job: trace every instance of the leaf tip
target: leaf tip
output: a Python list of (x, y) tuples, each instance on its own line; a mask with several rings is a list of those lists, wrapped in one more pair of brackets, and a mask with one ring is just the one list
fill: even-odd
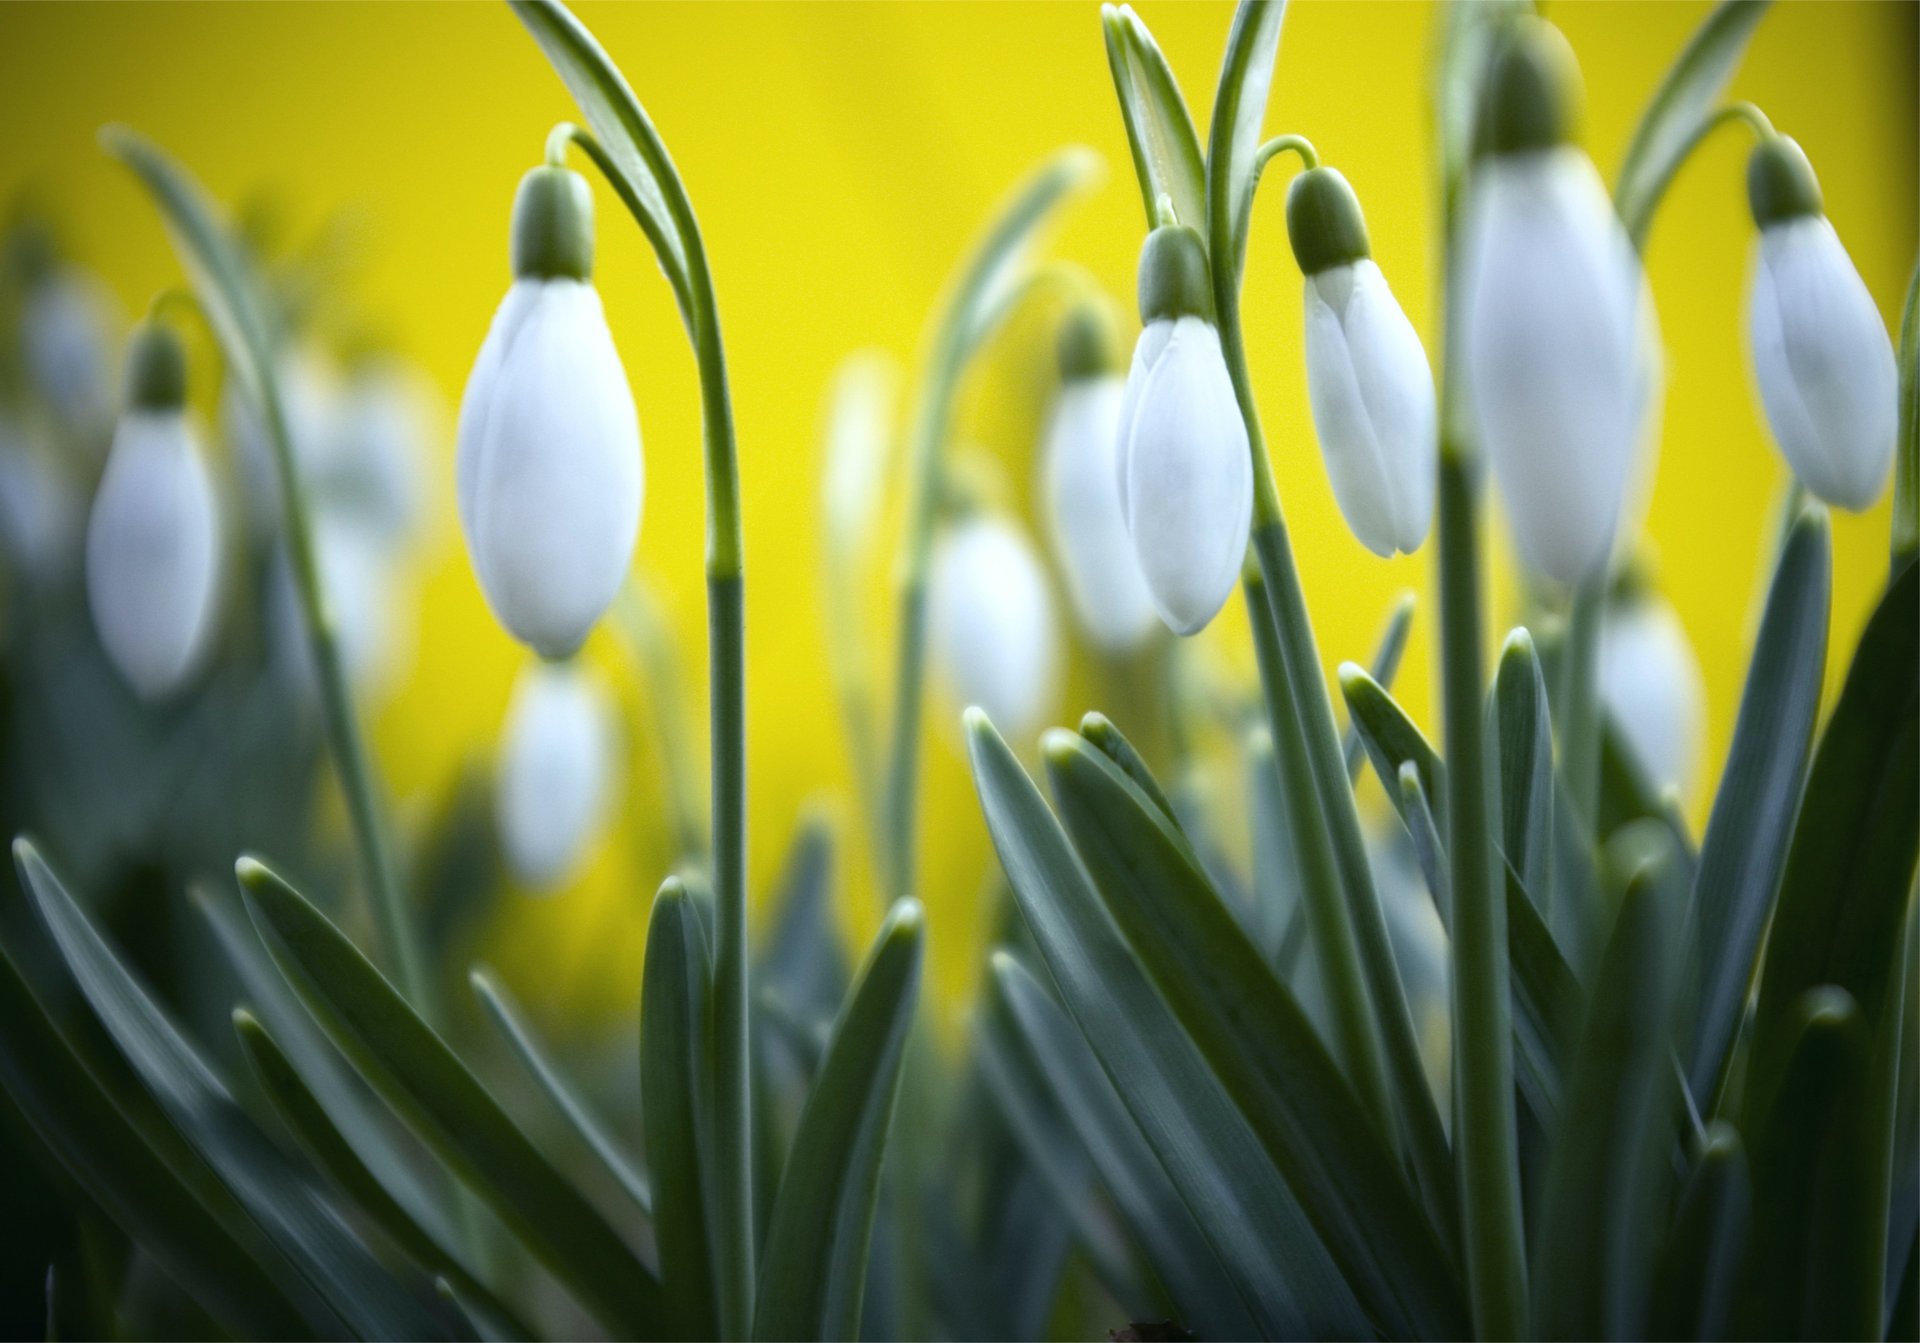
[(1373, 685), (1373, 679), (1365, 669), (1353, 661), (1345, 661), (1338, 667), (1336, 675), (1343, 694), (1350, 699), (1354, 694), (1364, 692)]
[(918, 899), (908, 896), (896, 900), (890, 910), (882, 936), (885, 941), (918, 940), (924, 932), (925, 922), (924, 906)]
[(1078, 753), (1084, 740), (1073, 732), (1060, 728), (1051, 728), (1042, 735), (1040, 744), (1042, 756), (1049, 765), (1062, 765), (1071, 761)]

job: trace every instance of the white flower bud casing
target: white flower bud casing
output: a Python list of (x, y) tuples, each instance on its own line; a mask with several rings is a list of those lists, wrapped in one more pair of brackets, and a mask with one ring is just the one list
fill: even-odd
[(536, 889), (549, 889), (566, 880), (598, 838), (608, 817), (617, 779), (614, 718), (603, 687), (590, 671), (578, 665), (534, 662), (526, 667), (515, 684), (503, 733), (496, 785), (496, 818), (505, 859), (516, 879)]
[(1610, 607), (1602, 631), (1597, 678), (1601, 702), (1648, 781), (1658, 788), (1676, 788), (1684, 799), (1698, 778), (1704, 726), (1705, 692), (1702, 671), (1676, 614), (1665, 602), (1649, 597), (1638, 597)]
[[(632, 397), (597, 294), (576, 255), (558, 247), (559, 261), (581, 273), (547, 273), (516, 245), (517, 277), (495, 317), (469, 380), (460, 412), (456, 466), (459, 510), (472, 562), (493, 612), (510, 633), (546, 657), (563, 657), (579, 647), (626, 578), (640, 523), (643, 495), (641, 440)], [(516, 203), (516, 242), (529, 195), (551, 188), (557, 169), (535, 169)], [(584, 181), (564, 190), (574, 211), (586, 210)]]
[(977, 511), (955, 522), (939, 540), (932, 562), (929, 587), (929, 642), (935, 666), (948, 696), (959, 706), (979, 706), (1008, 737), (1023, 738), (1038, 730), (1054, 702), (1058, 669), (1058, 653), (1051, 598), (1042, 564), (1026, 536), (1006, 519)]

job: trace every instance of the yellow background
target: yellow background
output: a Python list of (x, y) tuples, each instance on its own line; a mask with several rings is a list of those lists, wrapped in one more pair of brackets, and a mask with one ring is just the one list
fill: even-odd
[[(1093, 3), (1049, 4), (656, 4), (581, 10), (645, 101), (689, 184), (715, 269), (736, 398), (747, 533), (753, 890), (766, 889), (801, 807), (849, 786), (817, 600), (819, 411), (825, 382), (843, 355), (872, 345), (911, 361), (943, 279), (1008, 186), (1060, 144), (1091, 144), (1110, 165), (1104, 185), (1069, 209), (1054, 244), (1128, 299), (1142, 223)], [(357, 207), (363, 260), (352, 295), (439, 383), (450, 420), (469, 364), (506, 283), (506, 206), (552, 122), (575, 115), (559, 83), (504, 5), (171, 5), (5, 6), (0, 22), (0, 200), (30, 188), (133, 311), (178, 276), (154, 214), (93, 141), (102, 122), (127, 121), (181, 156), (225, 202), (268, 188), (309, 232), (342, 206)], [(1743, 205), (1744, 134), (1725, 131), (1685, 170), (1655, 230), (1649, 259), (1670, 361), (1665, 442), (1649, 523), (1662, 581), (1693, 637), (1709, 684), (1709, 767), (1716, 770), (1731, 731), (1773, 504), (1786, 478), (1752, 398), (1740, 331), (1752, 232)], [(1891, 326), (1916, 245), (1916, 10), (1911, 4), (1784, 4), (1764, 21), (1734, 88), (1802, 142), (1822, 177), (1830, 213)], [(1288, 17), (1267, 127), (1309, 134), (1363, 197), (1379, 262), (1424, 333), (1434, 327), (1426, 72), (1436, 12), (1423, 5), (1300, 2)], [(1342, 527), (1309, 431), (1298, 339), (1300, 291), (1274, 188), (1260, 204), (1251, 247), (1246, 308), (1254, 374), (1325, 661), (1365, 657), (1392, 595), (1412, 586), (1423, 601), (1400, 689), (1417, 718), (1430, 723), (1429, 557), (1378, 562)], [(701, 484), (695, 379), (669, 298), (642, 240), (602, 188), (599, 280), (642, 414), (649, 492), (637, 567), (658, 586), (683, 651), (693, 741), (705, 743)], [(380, 762), (402, 804), (417, 810), (496, 729), (521, 654), (489, 617), (448, 516), (425, 569), (412, 680), (376, 717)], [(589, 983), (622, 1008), (636, 1000), (639, 942), (662, 846), (644, 742), (629, 791), (632, 840), (611, 842), (573, 890), (543, 902), (515, 897), (499, 955), (523, 995), (547, 1011)], [(939, 982), (950, 992), (969, 983), (981, 949), (980, 895), (990, 859), (947, 706), (936, 698), (929, 721), (924, 862)], [(1592, 151), (1610, 177), (1641, 105), (1706, 8), (1702, 3), (1553, 5), (1585, 68)], [(1045, 332), (1030, 321), (1008, 335), (967, 385), (963, 432), (1005, 461), (1024, 505), (1050, 371)], [(1834, 677), (1885, 574), (1886, 501), (1865, 516), (1835, 519)], [(1203, 124), (1230, 12), (1223, 4), (1149, 4), (1143, 9)], [(1207, 634), (1233, 667), (1247, 666), (1245, 619), (1236, 602)], [(844, 899), (850, 929), (871, 928), (876, 906), (864, 884)], [(451, 437), (437, 446), (435, 479), (450, 498)], [(1060, 719), (1088, 708), (1081, 674)]]

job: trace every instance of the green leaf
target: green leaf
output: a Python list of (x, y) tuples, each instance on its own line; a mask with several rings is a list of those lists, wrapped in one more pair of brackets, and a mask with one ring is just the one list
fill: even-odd
[(1132, 780), (1162, 816), (1178, 829), (1180, 824), (1175, 808), (1139, 753), (1117, 728), (1102, 713), (1090, 712), (1083, 716), (1080, 726), (1080, 734), (1105, 755)]
[(764, 1339), (834, 1339), (858, 1337), (869, 1244), (878, 1198), (880, 1173), (921, 975), (924, 917), (916, 900), (896, 901), (850, 991), (798, 1125), (768, 1234), (754, 1319), (756, 1337)]
[(497, 1029), (530, 1076), (612, 1176), (615, 1182), (644, 1212), (652, 1213), (652, 1195), (646, 1178), (577, 1095), (547, 1055), (508, 992), (485, 966), (474, 966), (468, 981), (492, 1025)]
[[(1368, 669), (1371, 676), (1381, 687), (1390, 690), (1398, 671), (1410, 631), (1416, 600), (1414, 593), (1407, 591), (1396, 598)], [(1350, 780), (1356, 779), (1363, 754), (1363, 744), (1354, 725), (1350, 722), (1342, 737), (1343, 755)]]
[(1755, 1119), (1766, 1112), (1797, 1035), (1795, 1004), (1812, 988), (1833, 984), (1850, 994), (1868, 1031), (1876, 1031), (1897, 1003), (1888, 1001), (1920, 844), (1920, 623), (1913, 615), (1920, 602), (1920, 572), (1912, 562), (1891, 583), (1863, 633), (1841, 692), (1814, 754), (1766, 944), (1753, 1027), (1745, 1131), (1756, 1133)]
[(1711, 1340), (1726, 1338), (1752, 1213), (1752, 1187), (1745, 1150), (1737, 1130), (1724, 1121), (1716, 1121), (1708, 1127), (1681, 1194), (1657, 1272), (1648, 1332), (1649, 1338)]
[(1903, 306), (1898, 348), (1899, 396), (1898, 426), (1891, 545), (1893, 567), (1896, 571), (1920, 551), (1920, 265), (1915, 266)]
[(1451, 897), (1446, 866), (1445, 848), (1416, 763), (1406, 759), (1399, 767), (1397, 801), (1402, 818), (1408, 829), (1418, 865), (1443, 929), (1451, 935)]
[(1779, 557), (1759, 629), (1721, 783), (1704, 834), (1692, 897), (1692, 916), (1698, 951), (1699, 996), (1688, 1066), (1689, 1088), (1703, 1107), (1711, 1103), (1745, 1005), (1756, 952), (1780, 882), (1819, 706), (1825, 661), (1831, 580), (1830, 532), (1822, 511), (1809, 509), (1793, 524)]
[(1081, 739), (1056, 731), (1044, 743), (1048, 772), (1061, 816), (1107, 910), (1190, 1037), (1250, 1124), (1375, 1327), (1388, 1336), (1455, 1337), (1466, 1327), (1454, 1266), (1401, 1171), (1392, 1146), (1362, 1107), (1293, 996), (1276, 978), (1164, 824), (1119, 772)]
[(803, 820), (791, 844), (776, 893), (773, 924), (755, 967), (754, 981), (762, 993), (770, 988), (789, 1009), (806, 1014), (830, 1019), (845, 995), (849, 971), (830, 905), (834, 854), (833, 833), (825, 817), (813, 816)]
[(1489, 743), (1499, 785), (1502, 850), (1526, 888), (1536, 898), (1545, 899), (1550, 889), (1554, 775), (1550, 716), (1544, 678), (1528, 632), (1517, 628), (1508, 638), (1497, 665), (1492, 696)]
[(1644, 1337), (1656, 1243), (1653, 1230), (1664, 1196), (1679, 1106), (1671, 1055), (1682, 981), (1681, 919), (1684, 890), (1669, 853), (1645, 866), (1631, 879), (1605, 949), (1571, 1063), (1558, 1125), (1552, 1136), (1532, 1264), (1534, 1328), (1548, 1338)]
[(1180, 1195), (1079, 1029), (1031, 973), (1003, 951), (993, 957), (994, 982), (1014, 1024), (1129, 1230), (1172, 1299), (1183, 1324), (1203, 1338), (1252, 1338), (1257, 1330), (1226, 1271)]
[(1177, 220), (1204, 233), (1206, 216), (1206, 170), (1193, 120), (1167, 63), (1149, 31), (1129, 5), (1102, 4), (1101, 13), (1107, 55), (1141, 191), (1148, 229), (1156, 225), (1156, 201), (1163, 193), (1171, 199)]
[[(975, 784), (1001, 865), (1065, 1005), (1228, 1274), (1260, 1334), (1273, 1337), (1358, 1329), (1364, 1323), (1334, 1269), (1301, 1217), (1283, 1178), (1109, 920), (1059, 825), (1013, 755), (982, 714), (971, 710), (966, 719)], [(1316, 1329), (1313, 1313), (1331, 1298), (1337, 1304)]]
[(650, 920), (643, 977), (640, 1026), (641, 1099), (650, 1168), (654, 1174), (654, 1221), (671, 1336), (686, 1338), (718, 1337), (719, 1285), (714, 1275), (713, 1233), (708, 1213), (716, 1194), (707, 1133), (712, 1096), (710, 1017), (712, 970), (705, 932), (695, 905), (681, 880), (669, 877), (656, 896)]
[(1637, 246), (1643, 244), (1657, 206), (1742, 59), (1751, 34), (1768, 7), (1765, 0), (1723, 0), (1692, 37), (1653, 95), (1630, 140), (1614, 191), (1616, 208)]
[(613, 1330), (637, 1336), (658, 1337), (665, 1328), (659, 1283), (587, 1201), (540, 1153), (475, 1077), (351, 942), (300, 894), (259, 861), (243, 857), (236, 866), (247, 908), (277, 964), (330, 1039), (414, 1132), (486, 1203), (548, 1269)]
[(1298, 929), (1292, 940), (1295, 950), (1304, 949), (1307, 915), (1300, 868), (1271, 733), (1257, 728), (1249, 734), (1247, 749), (1249, 827), (1252, 834), (1252, 885), (1254, 909), (1252, 924), (1264, 952), (1285, 980), (1292, 982), (1293, 960), (1279, 955), (1289, 942), (1288, 930)]
[(531, 1333), (516, 1321), (514, 1311), (503, 1303), (393, 1198), (339, 1133), (290, 1060), (260, 1021), (244, 1009), (236, 1009), (232, 1018), (242, 1049), (259, 1087), (301, 1147), (349, 1201), (363, 1211), (391, 1242), (423, 1269), (457, 1285), (460, 1295), (492, 1318), (512, 1322), (514, 1330), (524, 1337)]
[(1420, 783), (1442, 834), (1446, 833), (1444, 769), (1439, 756), (1407, 714), (1376, 679), (1355, 664), (1345, 662), (1337, 671), (1340, 687), (1348, 708), (1349, 718), (1390, 799), (1398, 806), (1401, 798), (1400, 770), (1409, 761), (1418, 772)]
[(1537, 1118), (1549, 1125), (1560, 1109), (1563, 1060), (1579, 1022), (1586, 996), (1553, 934), (1510, 864), (1505, 864), (1505, 880), (1509, 957), (1512, 972), (1515, 1081)]
[(444, 1332), (437, 1321), (378, 1264), (301, 1172), (285, 1161), (240, 1107), (209, 1064), (135, 978), (39, 856), (29, 840), (16, 839), (13, 852), (21, 878), (76, 983), (106, 1030), (173, 1122), (334, 1311), (356, 1332), (378, 1336), (438, 1337)]
[[(1205, 232), (1216, 273), (1216, 288), (1224, 282), (1236, 287), (1244, 255), (1253, 194), (1259, 180), (1255, 167), (1285, 10), (1284, 0), (1241, 0), (1230, 31), (1210, 123), (1207, 165), (1207, 226)], [(1223, 273), (1224, 258), (1232, 258), (1233, 271)]]

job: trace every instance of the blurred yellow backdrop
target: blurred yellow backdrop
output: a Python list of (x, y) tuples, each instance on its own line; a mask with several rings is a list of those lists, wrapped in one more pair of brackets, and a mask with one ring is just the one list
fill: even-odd
[[(1128, 299), (1142, 224), (1101, 41), (1096, 4), (586, 4), (581, 11), (649, 107), (692, 191), (716, 274), (736, 398), (748, 544), (751, 869), (756, 897), (771, 883), (797, 815), (815, 798), (853, 816), (817, 601), (819, 422), (823, 387), (843, 355), (871, 345), (912, 361), (943, 279), (1009, 185), (1060, 144), (1091, 144), (1110, 166), (1103, 186), (1070, 208), (1053, 244)], [(437, 380), (450, 422), (468, 367), (506, 282), (506, 206), (552, 122), (576, 115), (558, 82), (503, 4), (6, 5), (0, 23), (0, 200), (29, 189), (133, 311), (178, 275), (155, 216), (93, 141), (102, 122), (127, 121), (181, 157), (227, 203), (269, 189), (304, 230), (355, 206), (363, 251), (352, 298)], [(1751, 228), (1744, 211), (1742, 136), (1723, 131), (1683, 173), (1655, 230), (1649, 261), (1670, 360), (1665, 441), (1648, 527), (1661, 581), (1694, 638), (1709, 688), (1711, 770), (1729, 739), (1773, 505), (1786, 478), (1752, 398), (1740, 334)], [(1757, 102), (1812, 155), (1834, 220), (1891, 326), (1916, 249), (1916, 6), (1785, 3), (1763, 23), (1732, 93)], [(1422, 3), (1302, 3), (1288, 17), (1267, 126), (1308, 134), (1362, 195), (1379, 260), (1415, 321), (1431, 335), (1434, 295), (1425, 75), (1437, 12)], [(1299, 346), (1300, 292), (1273, 189), (1259, 207), (1248, 271), (1248, 340), (1279, 479), (1326, 663), (1365, 656), (1393, 594), (1410, 586), (1423, 601), (1401, 686), (1415, 716), (1430, 722), (1429, 558), (1377, 561), (1342, 526), (1310, 435)], [(692, 740), (704, 743), (701, 473), (693, 365), (644, 242), (602, 187), (599, 283), (637, 396), (647, 448), (648, 500), (637, 566), (657, 588), (682, 649)], [(426, 565), (412, 678), (376, 716), (380, 763), (404, 810), (417, 811), (492, 739), (522, 654), (490, 620), (449, 516)], [(630, 827), (558, 898), (513, 900), (499, 956), (526, 997), (549, 1012), (579, 989), (624, 1008), (635, 1001), (644, 910), (659, 873), (659, 792), (643, 739), (628, 794)], [(955, 1003), (979, 964), (989, 853), (958, 749), (953, 707), (935, 698), (929, 714), (924, 865), (938, 982)], [(1641, 105), (1707, 7), (1681, 3), (1554, 4), (1587, 75), (1590, 147), (1610, 177)], [(1010, 332), (967, 384), (961, 430), (1007, 463), (1023, 501), (1051, 374), (1046, 332), (1030, 321)], [(1886, 503), (1864, 516), (1836, 518), (1835, 677), (1885, 574)], [(1203, 123), (1230, 9), (1148, 1), (1143, 10)], [(1248, 666), (1244, 617), (1234, 604), (1207, 634), (1232, 666)], [(842, 909), (856, 936), (877, 918), (871, 891), (858, 884)], [(1058, 713), (1063, 722), (1088, 707), (1094, 678), (1078, 675)], [(451, 435), (435, 449), (443, 513), (450, 515)]]

